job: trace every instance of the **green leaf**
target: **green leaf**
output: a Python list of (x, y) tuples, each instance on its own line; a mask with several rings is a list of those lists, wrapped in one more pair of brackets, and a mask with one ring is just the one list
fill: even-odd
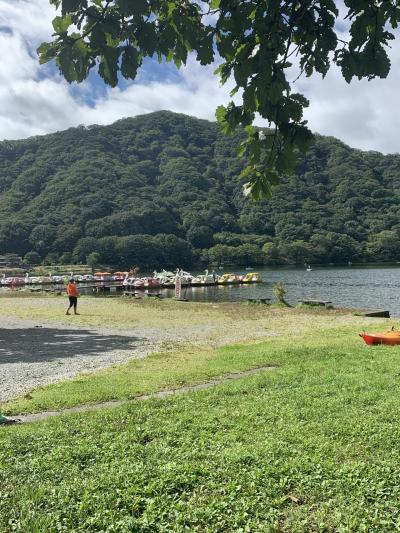
[(79, 10), (87, 7), (87, 0), (62, 0), (62, 13), (63, 15), (71, 12), (75, 12)]
[(68, 28), (72, 24), (72, 20), (71, 15), (66, 15), (64, 16), (58, 16), (53, 19), (52, 24), (55, 32), (59, 34), (67, 32)]
[(90, 42), (92, 49), (99, 49), (103, 48), (106, 44), (106, 36), (104, 32), (101, 24), (95, 24), (94, 28), (92, 30), (90, 37)]
[(141, 30), (137, 31), (136, 36), (140, 49), (142, 49), (145, 54), (151, 56), (154, 54), (157, 48), (157, 39), (156, 28), (154, 22), (149, 22), (151, 23), (146, 23), (142, 25)]
[(57, 57), (57, 62), (61, 72), (64, 76), (68, 82), (77, 81), (77, 75), (74, 64), (73, 60), (72, 47), (68, 46), (63, 47)]
[(99, 66), (99, 74), (107, 84), (113, 87), (117, 86), (118, 80), (118, 62), (121, 49), (118, 48), (116, 49), (109, 47), (107, 47), (101, 59)]
[(118, 5), (121, 12), (122, 13), (127, 16), (149, 14), (149, 6), (147, 0), (118, 0)]
[(43, 43), (37, 48), (37, 52), (39, 56), (39, 60), (40, 64), (43, 64), (55, 58), (56, 57), (59, 50), (59, 48), (56, 44), (52, 43)]
[(120, 30), (120, 24), (119, 20), (115, 17), (110, 15), (111, 16), (106, 16), (101, 24), (102, 29), (105, 34), (109, 34), (112, 38), (119, 36)]
[(140, 57), (138, 52), (134, 47), (129, 47), (123, 52), (122, 57), (121, 68), (121, 72), (124, 77), (128, 79), (135, 79), (140, 62)]

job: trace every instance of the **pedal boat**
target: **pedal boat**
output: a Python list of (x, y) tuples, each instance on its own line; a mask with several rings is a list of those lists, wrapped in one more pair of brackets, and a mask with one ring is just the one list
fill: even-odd
[(243, 276), (241, 282), (245, 284), (248, 283), (259, 283), (263, 281), (259, 273), (255, 272), (250, 272)]
[(364, 341), (367, 345), (400, 345), (400, 331), (395, 330), (391, 330), (386, 332), (380, 333), (365, 333), (359, 334)]
[(237, 284), (241, 283), (241, 280), (239, 276), (235, 274), (227, 273), (225, 273), (221, 276), (220, 276), (217, 282), (218, 285), (228, 285)]

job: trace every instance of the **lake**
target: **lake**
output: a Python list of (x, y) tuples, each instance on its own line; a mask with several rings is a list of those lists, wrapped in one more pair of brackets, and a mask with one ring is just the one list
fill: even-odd
[[(391, 315), (400, 317), (400, 264), (399, 267), (357, 267), (353, 266), (345, 267), (315, 267), (309, 272), (304, 269), (284, 268), (273, 268), (256, 269), (263, 277), (264, 283), (251, 285), (223, 286), (183, 289), (183, 296), (189, 300), (200, 301), (219, 301), (246, 300), (250, 298), (257, 298), (268, 297), (274, 300), (273, 287), (277, 282), (282, 282), (287, 290), (286, 298), (289, 303), (296, 304), (299, 300), (306, 299), (329, 300), (335, 307), (367, 308), (389, 310)], [(245, 271), (231, 268), (234, 273), (245, 273)], [(173, 290), (164, 292), (173, 296)]]

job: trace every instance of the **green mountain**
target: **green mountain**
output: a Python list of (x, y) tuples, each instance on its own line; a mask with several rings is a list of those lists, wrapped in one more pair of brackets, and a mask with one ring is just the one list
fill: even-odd
[(300, 159), (296, 173), (277, 187), (271, 200), (255, 203), (243, 195), (239, 175), (243, 164), (236, 156), (236, 148), (241, 136), (227, 137), (220, 133), (217, 124), (183, 115), (162, 111), (119, 121), (109, 126), (78, 127), (54, 134), (17, 141), (0, 142), (0, 254), (15, 253), (26, 256), (28, 261), (63, 262), (84, 261), (95, 252), (100, 263), (122, 266), (165, 267), (186, 266), (200, 262), (248, 264), (317, 263), (400, 260), (400, 156), (354, 150), (334, 138), (318, 136), (312, 149)]

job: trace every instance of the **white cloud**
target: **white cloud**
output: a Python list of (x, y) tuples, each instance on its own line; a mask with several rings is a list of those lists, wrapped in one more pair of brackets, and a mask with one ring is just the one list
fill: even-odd
[(107, 124), (121, 118), (163, 109), (186, 113), (213, 120), (216, 106), (227, 100), (228, 87), (222, 90), (212, 73), (213, 67), (202, 68), (194, 60), (190, 60), (187, 67), (183, 68), (176, 82), (163, 83), (159, 81), (145, 82), (141, 76), (126, 88), (107, 89), (104, 95), (97, 96), (92, 102), (92, 86), (88, 81), (72, 89), (62, 77), (39, 65), (36, 55), (34, 51), (40, 42), (50, 38), (52, 31), (51, 20), (55, 13), (46, 0), (0, 0), (0, 26), (11, 30), (0, 33), (0, 45), (5, 52), (4, 57), (0, 65), (0, 138), (13, 139), (52, 132), (79, 124)]
[(400, 109), (397, 104), (400, 79), (400, 38), (393, 46), (391, 53), (392, 59), (392, 69), (386, 80), (376, 79), (369, 82), (365, 80), (353, 80), (351, 84), (347, 84), (337, 68), (332, 68), (324, 80), (317, 78), (311, 79), (302, 78), (298, 84), (298, 90), (307, 95), (311, 103), (305, 114), (313, 131), (326, 135), (336, 136), (351, 146), (367, 150), (377, 150), (387, 153), (400, 152), (400, 146), (398, 131), (398, 125), (400, 121)]
[[(213, 120), (216, 106), (229, 100), (230, 85), (220, 88), (218, 81), (213, 75), (214, 67), (201, 67), (193, 59), (180, 71), (180, 75), (167, 82), (159, 81), (148, 82), (143, 76), (139, 76), (136, 82), (126, 86), (97, 92), (91, 83), (86, 82), (72, 89), (63, 78), (47, 67), (40, 66), (34, 51), (40, 42), (50, 38), (52, 31), (51, 21), (55, 12), (47, 0), (0, 0), (0, 27), (10, 29), (0, 33), (0, 45), (3, 52), (0, 64), (0, 138), (14, 139), (57, 131), (79, 124), (107, 124), (121, 118), (163, 109), (167, 109)], [(391, 73), (387, 80), (354, 82), (349, 86), (345, 83), (337, 69), (332, 69), (325, 80), (301, 78), (297, 83), (297, 89), (311, 99), (311, 105), (306, 114), (310, 127), (319, 133), (336, 136), (354, 147), (392, 152), (400, 150), (397, 140), (397, 125), (400, 120), (400, 110), (396, 105), (400, 74), (400, 42), (395, 42), (391, 53), (393, 64)]]
[(219, 88), (219, 82), (212, 74), (214, 67), (202, 67), (193, 60), (188, 60), (188, 65), (182, 69), (179, 83), (173, 83), (153, 82), (144, 84), (136, 82), (123, 91), (117, 88), (108, 90), (106, 96), (99, 98), (93, 108), (86, 107), (81, 109), (83, 122), (88, 123), (107, 124), (122, 117), (132, 116), (165, 109), (196, 116), (204, 119), (215, 120), (215, 110), (218, 105), (228, 101), (228, 93), (231, 88), (228, 83), (224, 88)]

